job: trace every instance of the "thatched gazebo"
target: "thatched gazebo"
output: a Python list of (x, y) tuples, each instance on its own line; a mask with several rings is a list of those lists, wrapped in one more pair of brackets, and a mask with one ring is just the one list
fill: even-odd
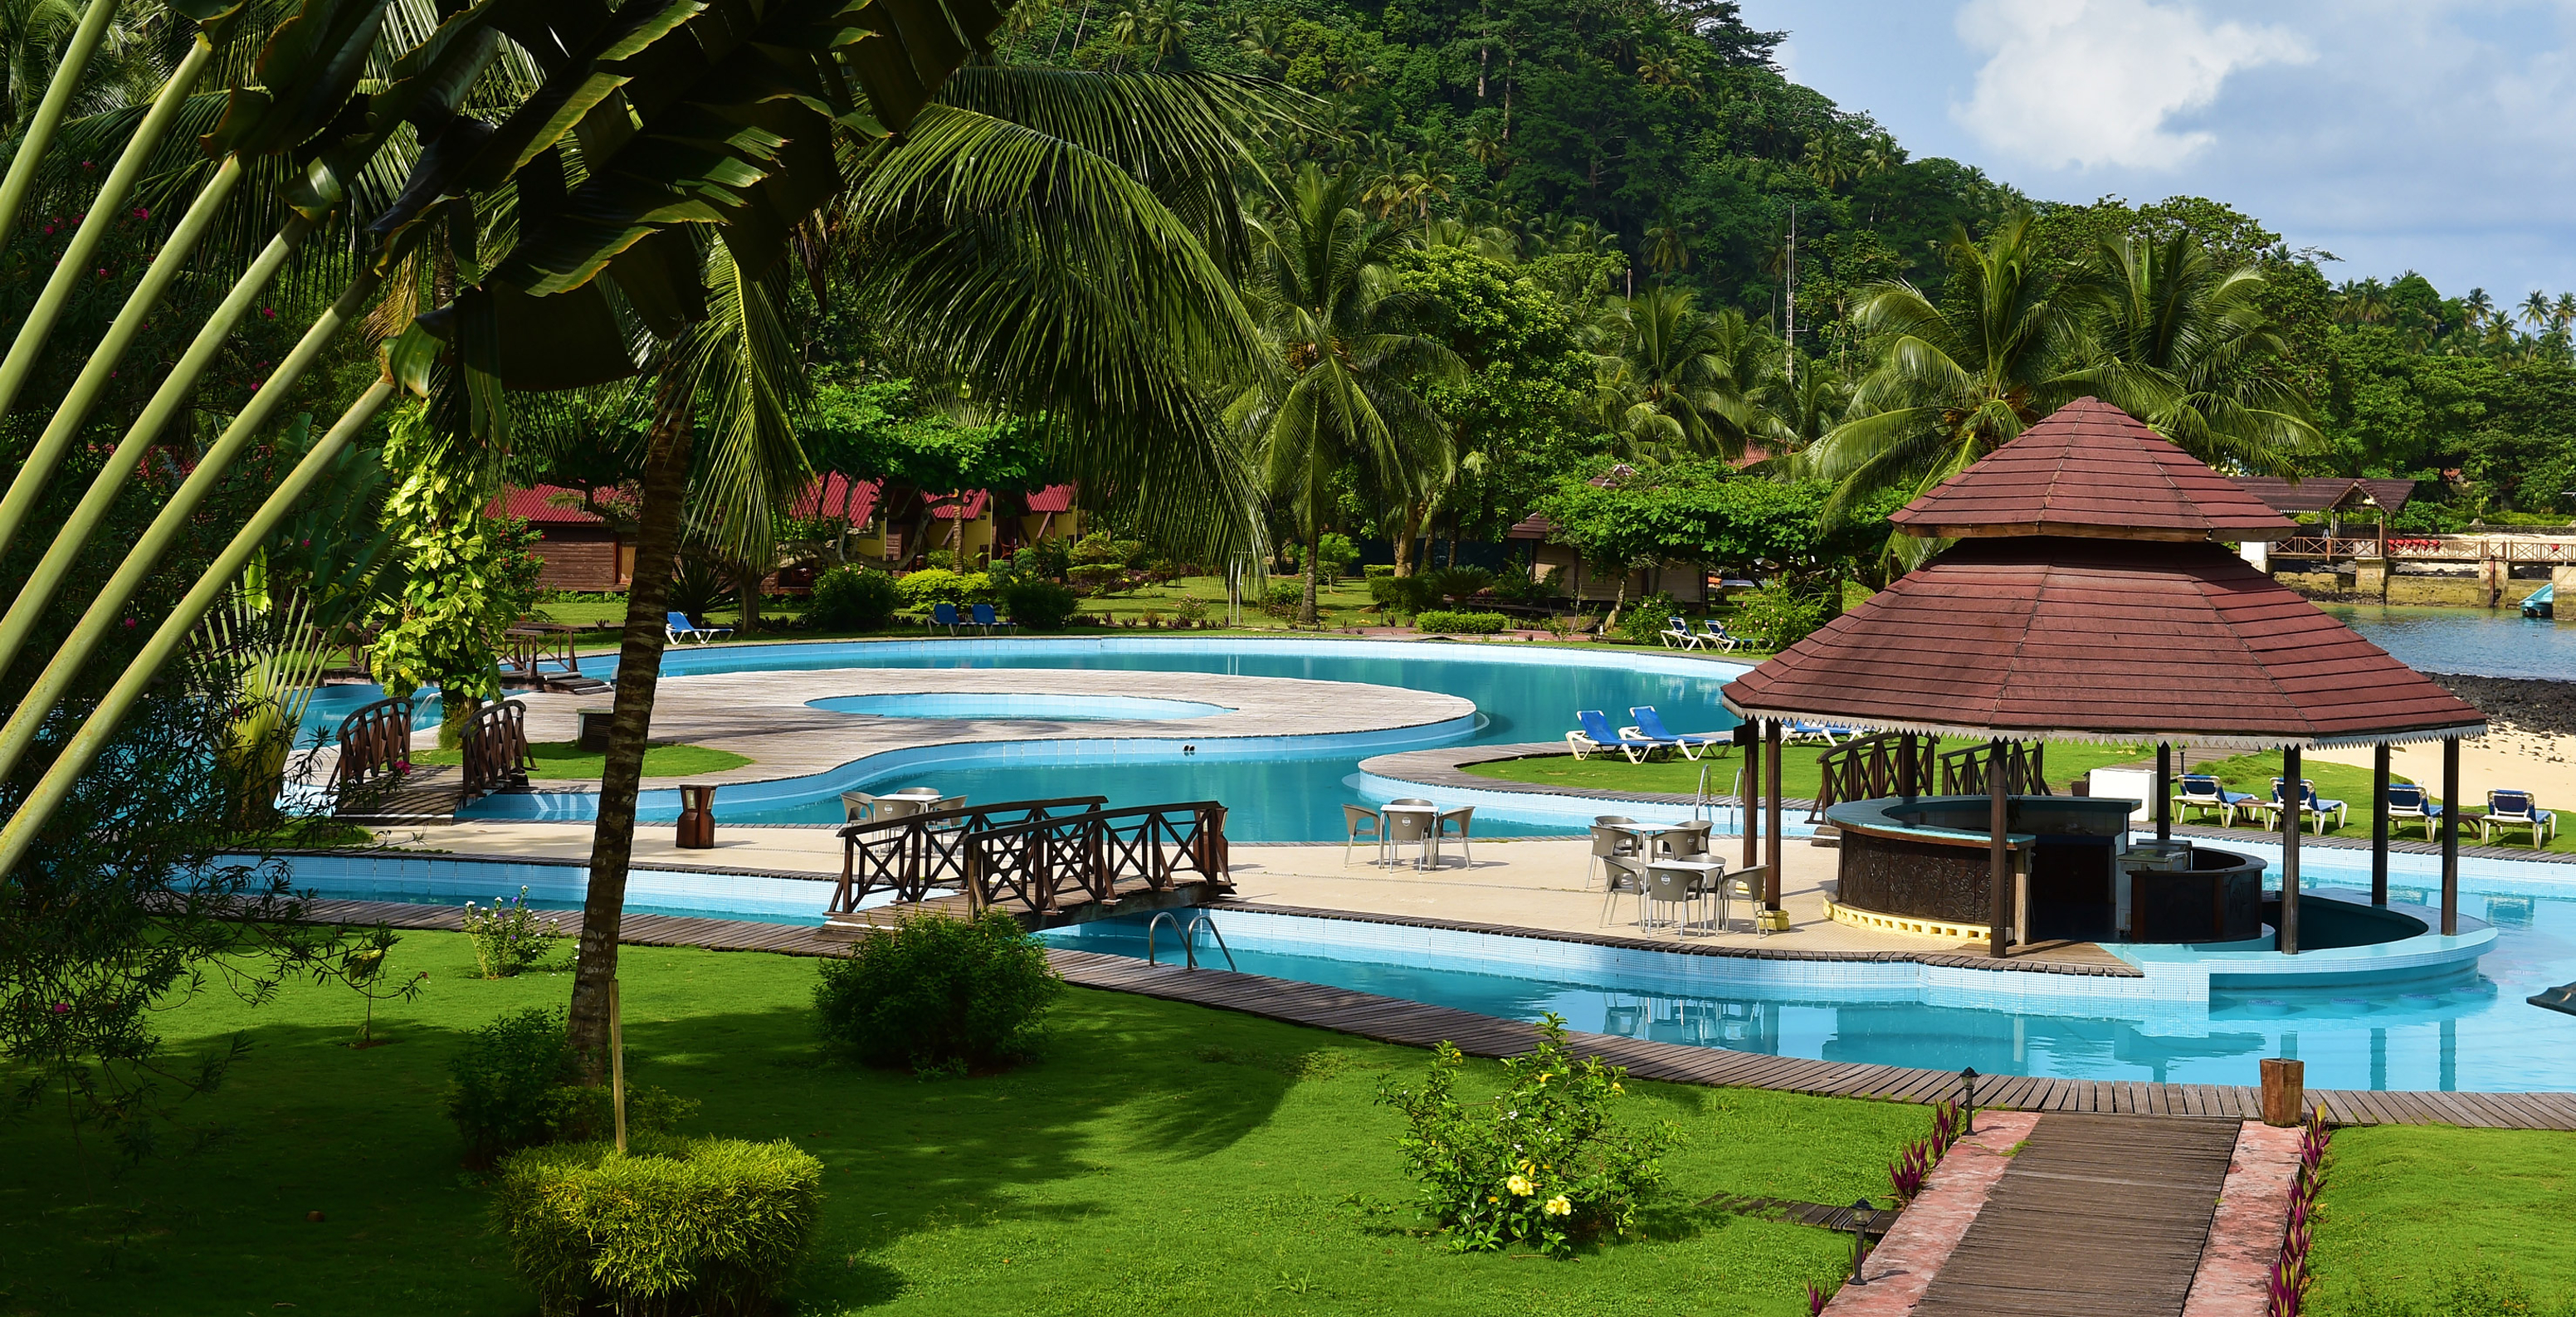
[[(2171, 746), (2281, 751), (2288, 781), (2300, 781), (2300, 752), (2327, 747), (2377, 746), (2372, 901), (2386, 904), (2390, 743), (2443, 741), (2442, 933), (2456, 932), (2458, 738), (2483, 734), (2483, 715), (2242, 560), (2228, 544), (2288, 537), (2293, 523), (2122, 411), (2089, 397), (2069, 405), (1889, 518), (1907, 534), (1957, 541), (1930, 562), (1724, 688), (1726, 706), (1767, 730), (1771, 905), (1777, 907), (1780, 851), (1778, 749), (1782, 720), (1816, 719), (1869, 726), (1892, 739), (1895, 797), (1910, 803), (1934, 787), (1917, 738), (1962, 737), (1986, 744), (1983, 770), (1970, 774), (1988, 798), (1981, 922), (1998, 956), (2014, 923), (2013, 852), (2026, 848), (2007, 823), (2048, 790), (2019, 746), (2052, 740), (2155, 744), (2157, 840), (2171, 842)], [(2299, 810), (2284, 810), (2279, 950), (2297, 951)], [(2120, 812), (2116, 847), (2126, 850), (2127, 812)]]

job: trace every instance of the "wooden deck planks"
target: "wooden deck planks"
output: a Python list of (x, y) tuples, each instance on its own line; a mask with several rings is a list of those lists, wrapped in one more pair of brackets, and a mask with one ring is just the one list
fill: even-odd
[(2239, 1130), (2235, 1122), (2165, 1117), (2054, 1114), (2043, 1116), (1913, 1310), (1917, 1317), (1989, 1317), (1999, 1314), (2085, 1314), (2089, 1317), (2179, 1317), (2194, 1277)]

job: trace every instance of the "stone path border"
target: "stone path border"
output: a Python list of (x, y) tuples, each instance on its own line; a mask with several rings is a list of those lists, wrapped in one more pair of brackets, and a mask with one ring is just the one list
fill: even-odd
[(2035, 1113), (1982, 1113), (1976, 1132), (1955, 1142), (1932, 1172), (1922, 1193), (1907, 1207), (1861, 1267), (1862, 1284), (1845, 1284), (1823, 1310), (1832, 1317), (1903, 1317), (1911, 1311), (1985, 1205), (1996, 1183), (2002, 1178), (2017, 1145), (2028, 1138), (2041, 1117)]
[(2250, 1120), (2241, 1128), (2209, 1236), (2182, 1317), (2263, 1317), (2269, 1310), (2270, 1280), (2286, 1235), (2288, 1206), (2302, 1132), (2298, 1127), (2274, 1127)]

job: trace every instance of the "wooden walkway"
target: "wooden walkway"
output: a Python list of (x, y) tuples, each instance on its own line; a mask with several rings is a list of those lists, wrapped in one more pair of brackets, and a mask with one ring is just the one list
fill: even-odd
[(2056, 1114), (2043, 1116), (1913, 1310), (1917, 1317), (2064, 1317), (2179, 1317), (2194, 1281), (2240, 1129), (2237, 1121)]
[(419, 767), (396, 784), (348, 790), (334, 806), (333, 818), (341, 822), (381, 827), (453, 824), (455, 812), (463, 804), (464, 784), (461, 768), (451, 764)]
[[(1237, 1011), (1419, 1048), (1449, 1041), (1471, 1056), (1502, 1057), (1527, 1053), (1537, 1042), (1532, 1024), (1352, 990), (1205, 968), (1191, 970), (1099, 953), (1051, 948), (1049, 960), (1069, 984)], [(1805, 1059), (1576, 1032), (1570, 1044), (1644, 1079), (1927, 1104), (1956, 1099), (1961, 1088), (1956, 1071)], [(2260, 1095), (2257, 1087), (1986, 1075), (1978, 1084), (1980, 1109), (2260, 1119)], [(2337, 1125), (2415, 1124), (2576, 1131), (2576, 1093), (2381, 1092), (2309, 1089), (2308, 1096)], [(821, 956), (847, 955), (850, 941), (813, 926), (629, 913), (621, 923), (621, 943)], [(387, 924), (400, 928), (459, 930), (460, 907), (325, 899), (310, 908), (315, 922)]]

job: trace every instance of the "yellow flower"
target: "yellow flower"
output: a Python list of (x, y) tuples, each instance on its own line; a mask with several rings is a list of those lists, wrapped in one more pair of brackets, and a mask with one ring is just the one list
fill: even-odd
[(1612, 1092), (1617, 1093), (1625, 1093), (1622, 1085), (1614, 1080), (1610, 1086)]
[(1560, 1194), (1549, 1200), (1544, 1206), (1544, 1213), (1553, 1216), (1566, 1216), (1571, 1214), (1571, 1204), (1567, 1196)]
[(1542, 1086), (1546, 1085), (1552, 1077), (1552, 1073), (1542, 1072), (1538, 1077), (1537, 1082)]
[(1506, 1188), (1516, 1196), (1528, 1196), (1534, 1191), (1534, 1185), (1525, 1175), (1515, 1174), (1507, 1182)]

